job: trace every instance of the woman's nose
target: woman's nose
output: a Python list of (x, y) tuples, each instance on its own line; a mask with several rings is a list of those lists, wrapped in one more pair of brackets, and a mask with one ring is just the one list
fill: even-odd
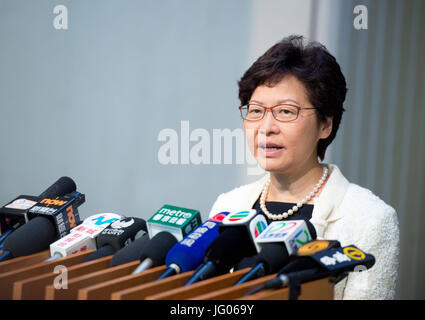
[(274, 133), (278, 131), (278, 127), (276, 123), (277, 120), (274, 117), (271, 111), (266, 111), (266, 112), (262, 120), (259, 128), (259, 132), (263, 134), (269, 135), (270, 133)]

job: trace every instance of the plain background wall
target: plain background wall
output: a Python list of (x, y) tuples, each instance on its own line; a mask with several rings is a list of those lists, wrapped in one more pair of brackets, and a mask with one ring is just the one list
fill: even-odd
[[(0, 197), (2, 204), (18, 194), (38, 194), (61, 175), (68, 175), (76, 181), (79, 191), (86, 194), (86, 202), (80, 209), (82, 217), (104, 211), (148, 218), (165, 203), (199, 209), (205, 219), (217, 193), (230, 189), (236, 184), (237, 170), (242, 165), (161, 165), (158, 160), (158, 149), (165, 143), (157, 140), (159, 132), (166, 128), (174, 129), (180, 136), (181, 121), (189, 121), (190, 129), (203, 128), (210, 132), (214, 128), (233, 128), (240, 125), (236, 82), (248, 64), (247, 55), (251, 16), (251, 1), (245, 1), (53, 1), (2, 1), (0, 7), (0, 75), (1, 135)], [(67, 5), (69, 18), (69, 30), (53, 29), (53, 8), (59, 4)]]
[[(420, 233), (425, 224), (422, 212), (424, 206), (425, 156), (424, 61), (424, 5), (420, 0), (398, 1), (352, 1), (324, 0), (316, 1), (242, 0), (169, 0), (165, 1), (61, 0), (0, 0), (0, 206), (20, 194), (37, 195), (60, 176), (68, 175), (76, 181), (79, 191), (86, 194), (86, 203), (79, 208), (82, 218), (101, 212), (115, 212), (147, 219), (165, 203), (198, 209), (205, 220), (218, 194), (259, 177), (247, 174), (248, 164), (237, 164), (234, 153), (232, 164), (225, 164), (223, 154), (221, 164), (189, 164), (161, 165), (157, 154), (164, 142), (157, 140), (162, 129), (174, 129), (180, 138), (181, 121), (189, 121), (190, 131), (202, 129), (209, 133), (212, 159), (213, 129), (241, 130), (242, 126), (238, 110), (237, 82), (249, 66), (267, 49), (285, 36), (295, 33), (324, 43), (340, 64), (348, 82), (346, 109), (338, 136), (326, 155), (325, 161), (337, 164), (349, 180), (368, 188), (397, 210), (401, 229), (401, 259), (398, 298), (425, 299), (425, 254), (420, 245)], [(55, 30), (53, 7), (64, 4), (68, 9), (69, 30)], [(355, 30), (353, 9), (358, 3), (368, 7), (368, 30)]]

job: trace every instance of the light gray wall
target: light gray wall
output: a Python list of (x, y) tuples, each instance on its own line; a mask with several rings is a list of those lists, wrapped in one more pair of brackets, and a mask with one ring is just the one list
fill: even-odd
[[(371, 190), (382, 199), (396, 209), (400, 225), (400, 265), (397, 297), (401, 299), (425, 299), (425, 254), (421, 240), (421, 235), (425, 225), (423, 210), (425, 206), (425, 105), (424, 85), (425, 27), (425, 4), (419, 0), (398, 1), (394, 0), (360, 1), (351, 0), (347, 1), (327, 0), (318, 2), (313, 9), (312, 16), (324, 10), (332, 14), (319, 15), (315, 21), (317, 28), (312, 25), (312, 38), (323, 42), (333, 51), (347, 80), (348, 91), (342, 123), (338, 134), (327, 155), (328, 161), (337, 164), (349, 180)], [(368, 9), (368, 30), (356, 30), (353, 26), (353, 8), (359, 4), (365, 5)]]
[[(161, 165), (158, 160), (158, 149), (165, 143), (157, 140), (161, 129), (172, 128), (180, 135), (181, 120), (189, 120), (190, 129), (203, 128), (212, 133), (213, 128), (235, 128), (240, 125), (236, 83), (247, 66), (251, 12), (251, 1), (222, 0), (206, 1), (187, 0), (165, 1), (93, 1), (77, 0), (46, 1), (0, 0), (0, 104), (1, 108), (0, 143), (0, 204), (20, 194), (38, 194), (62, 175), (68, 175), (76, 181), (79, 191), (86, 194), (86, 202), (80, 209), (82, 217), (104, 211), (148, 218), (165, 203), (177, 205), (200, 210), (204, 219), (218, 194), (233, 187), (242, 167), (234, 162), (230, 165)], [(58, 3), (68, 7), (69, 30), (57, 30), (53, 28), (54, 8)]]

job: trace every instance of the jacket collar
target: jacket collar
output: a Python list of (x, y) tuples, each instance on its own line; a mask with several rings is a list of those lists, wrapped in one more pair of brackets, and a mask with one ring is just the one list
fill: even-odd
[[(329, 167), (329, 177), (320, 194), (317, 198), (314, 199), (314, 208), (310, 222), (315, 226), (318, 239), (323, 237), (327, 226), (329, 222), (332, 222), (342, 218), (343, 214), (341, 211), (336, 209), (340, 204), (344, 197), (349, 185), (348, 180), (344, 177), (339, 169), (336, 165), (328, 164), (323, 164)], [(247, 192), (244, 205), (248, 205), (251, 209), (261, 193), (266, 182), (270, 174), (268, 173), (253, 184), (251, 189)]]

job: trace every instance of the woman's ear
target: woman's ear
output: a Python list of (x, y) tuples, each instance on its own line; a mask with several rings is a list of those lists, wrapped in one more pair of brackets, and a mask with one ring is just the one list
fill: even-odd
[(333, 117), (326, 117), (326, 120), (320, 123), (320, 126), (319, 139), (324, 139), (328, 138), (332, 131), (332, 129)]

